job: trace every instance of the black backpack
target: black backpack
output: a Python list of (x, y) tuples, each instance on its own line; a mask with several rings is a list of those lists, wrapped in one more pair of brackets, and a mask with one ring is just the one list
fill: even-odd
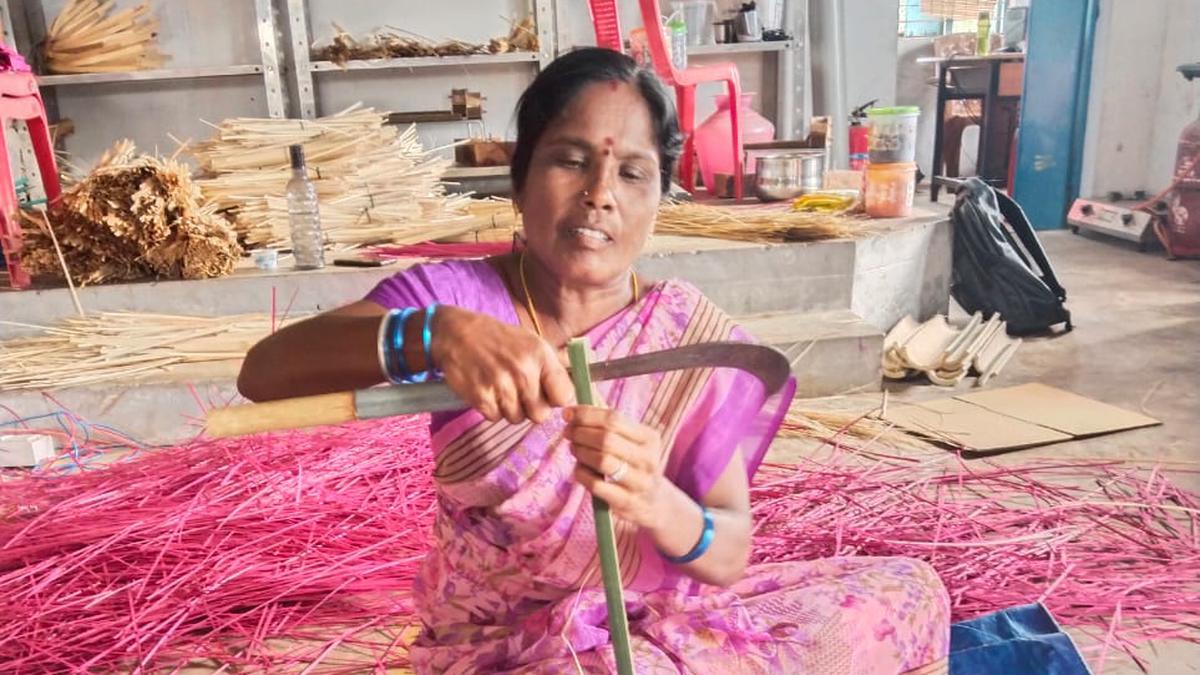
[[(1015, 335), (1041, 333), (1058, 324), (1065, 324), (1065, 332), (1072, 328), (1069, 310), (1064, 307), (1066, 292), (1059, 283), (1029, 221), (1020, 206), (1006, 195), (996, 191), (978, 178), (970, 178), (961, 182), (951, 216), (954, 228), (951, 295), (967, 313), (981, 312), (986, 319), (996, 312), (1007, 322), (1008, 334)], [(1036, 272), (1029, 259), (1036, 261)]]

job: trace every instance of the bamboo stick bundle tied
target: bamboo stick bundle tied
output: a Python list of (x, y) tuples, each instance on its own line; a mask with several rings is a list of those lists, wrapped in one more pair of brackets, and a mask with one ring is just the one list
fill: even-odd
[(150, 13), (149, 3), (143, 3), (113, 14), (114, 0), (70, 0), (50, 26), (41, 48), (47, 71), (53, 73), (101, 73), (134, 71), (161, 67), (169, 58), (159, 50), (157, 43), (158, 22)]
[(464, 211), (468, 196), (447, 196), (441, 178), (450, 161), (433, 155), (421, 146), (414, 126), (402, 131), (385, 124), (386, 115), (356, 105), (338, 114), (313, 120), (233, 118), (216, 125), (216, 136), (191, 148), (205, 175), (198, 182), (206, 198), (232, 218), (239, 235), (247, 248), (290, 245), (285, 189), (290, 176), (288, 145), (303, 144), (309, 172), (321, 198), (321, 222), (328, 244), (343, 248), (383, 243), (410, 244), (463, 234), (479, 227), (481, 221)]

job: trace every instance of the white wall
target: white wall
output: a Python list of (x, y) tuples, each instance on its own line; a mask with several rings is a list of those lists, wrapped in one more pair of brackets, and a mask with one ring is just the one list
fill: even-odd
[[(810, 0), (813, 73), (814, 115), (829, 115), (834, 118), (835, 158), (845, 158), (847, 118), (851, 109), (872, 99), (878, 99), (880, 106), (895, 105), (897, 93), (898, 8), (896, 0)], [(844, 59), (842, 73), (845, 90), (845, 101), (838, 101), (836, 61), (839, 49)], [(841, 42), (833, 34), (833, 16), (839, 4), (843, 13)]]
[(901, 38), (898, 43), (898, 59), (896, 81), (896, 105), (920, 107), (921, 115), (918, 121), (916, 160), (921, 171), (926, 175), (932, 175), (932, 160), (936, 117), (935, 112), (937, 97), (936, 86), (929, 83), (936, 73), (933, 65), (916, 63), (916, 59), (920, 57), (933, 56), (933, 38)]
[(1175, 69), (1182, 63), (1200, 61), (1200, 3), (1195, 0), (1102, 0), (1096, 39), (1081, 190), (1084, 196), (1101, 196), (1110, 191), (1146, 190), (1152, 193), (1166, 186), (1172, 177), (1177, 138), (1184, 126), (1200, 116), (1200, 82), (1187, 83)]

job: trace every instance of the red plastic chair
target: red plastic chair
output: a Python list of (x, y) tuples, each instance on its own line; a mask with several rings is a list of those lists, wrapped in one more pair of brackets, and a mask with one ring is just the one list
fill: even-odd
[[(706, 82), (725, 82), (730, 99), (731, 141), (734, 157), (734, 196), (740, 201), (743, 196), (743, 144), (738, 110), (741, 90), (739, 73), (735, 64), (728, 62), (688, 67), (680, 71), (674, 67), (662, 31), (653, 29), (662, 26), (662, 15), (657, 0), (638, 0), (641, 14), (656, 71), (667, 84), (675, 88), (679, 122), (685, 141), (679, 171), (683, 187), (690, 192), (695, 192), (695, 89), (698, 84)], [(620, 28), (616, 0), (589, 0), (597, 45), (621, 52)]]
[(589, 8), (595, 33), (597, 46), (619, 52), (623, 52), (623, 45), (621, 33), (617, 0), (589, 0)]
[[(6, 125), (11, 120), (24, 120), (28, 128), (47, 199), (51, 203), (58, 199), (61, 191), (56, 163), (44, 106), (34, 76), (27, 72), (0, 72), (0, 125)], [(23, 247), (21, 224), (17, 214), (19, 207), (4, 134), (0, 132), (0, 246), (6, 262), (10, 283), (14, 288), (23, 289), (30, 285), (31, 279), (20, 263), (20, 252)]]

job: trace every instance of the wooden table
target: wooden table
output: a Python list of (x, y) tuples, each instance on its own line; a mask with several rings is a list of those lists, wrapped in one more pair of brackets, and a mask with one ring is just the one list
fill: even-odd
[[(981, 100), (983, 118), (976, 164), (978, 173), (991, 183), (1004, 185), (1008, 180), (986, 177), (987, 160), (991, 151), (989, 140), (991, 136), (996, 115), (996, 105), (1000, 100), (1020, 98), (1022, 92), (1025, 54), (1017, 52), (1000, 52), (981, 56), (969, 55), (945, 57), (919, 57), (915, 62), (925, 64), (934, 64), (937, 69), (937, 96), (934, 147), (931, 182), (931, 200), (936, 202), (941, 188), (940, 178), (944, 167), (943, 155), (945, 103), (954, 100)], [(959, 91), (967, 88), (960, 86), (953, 88), (948, 86), (949, 72), (963, 70), (977, 69), (986, 71), (987, 85), (981, 90)]]

